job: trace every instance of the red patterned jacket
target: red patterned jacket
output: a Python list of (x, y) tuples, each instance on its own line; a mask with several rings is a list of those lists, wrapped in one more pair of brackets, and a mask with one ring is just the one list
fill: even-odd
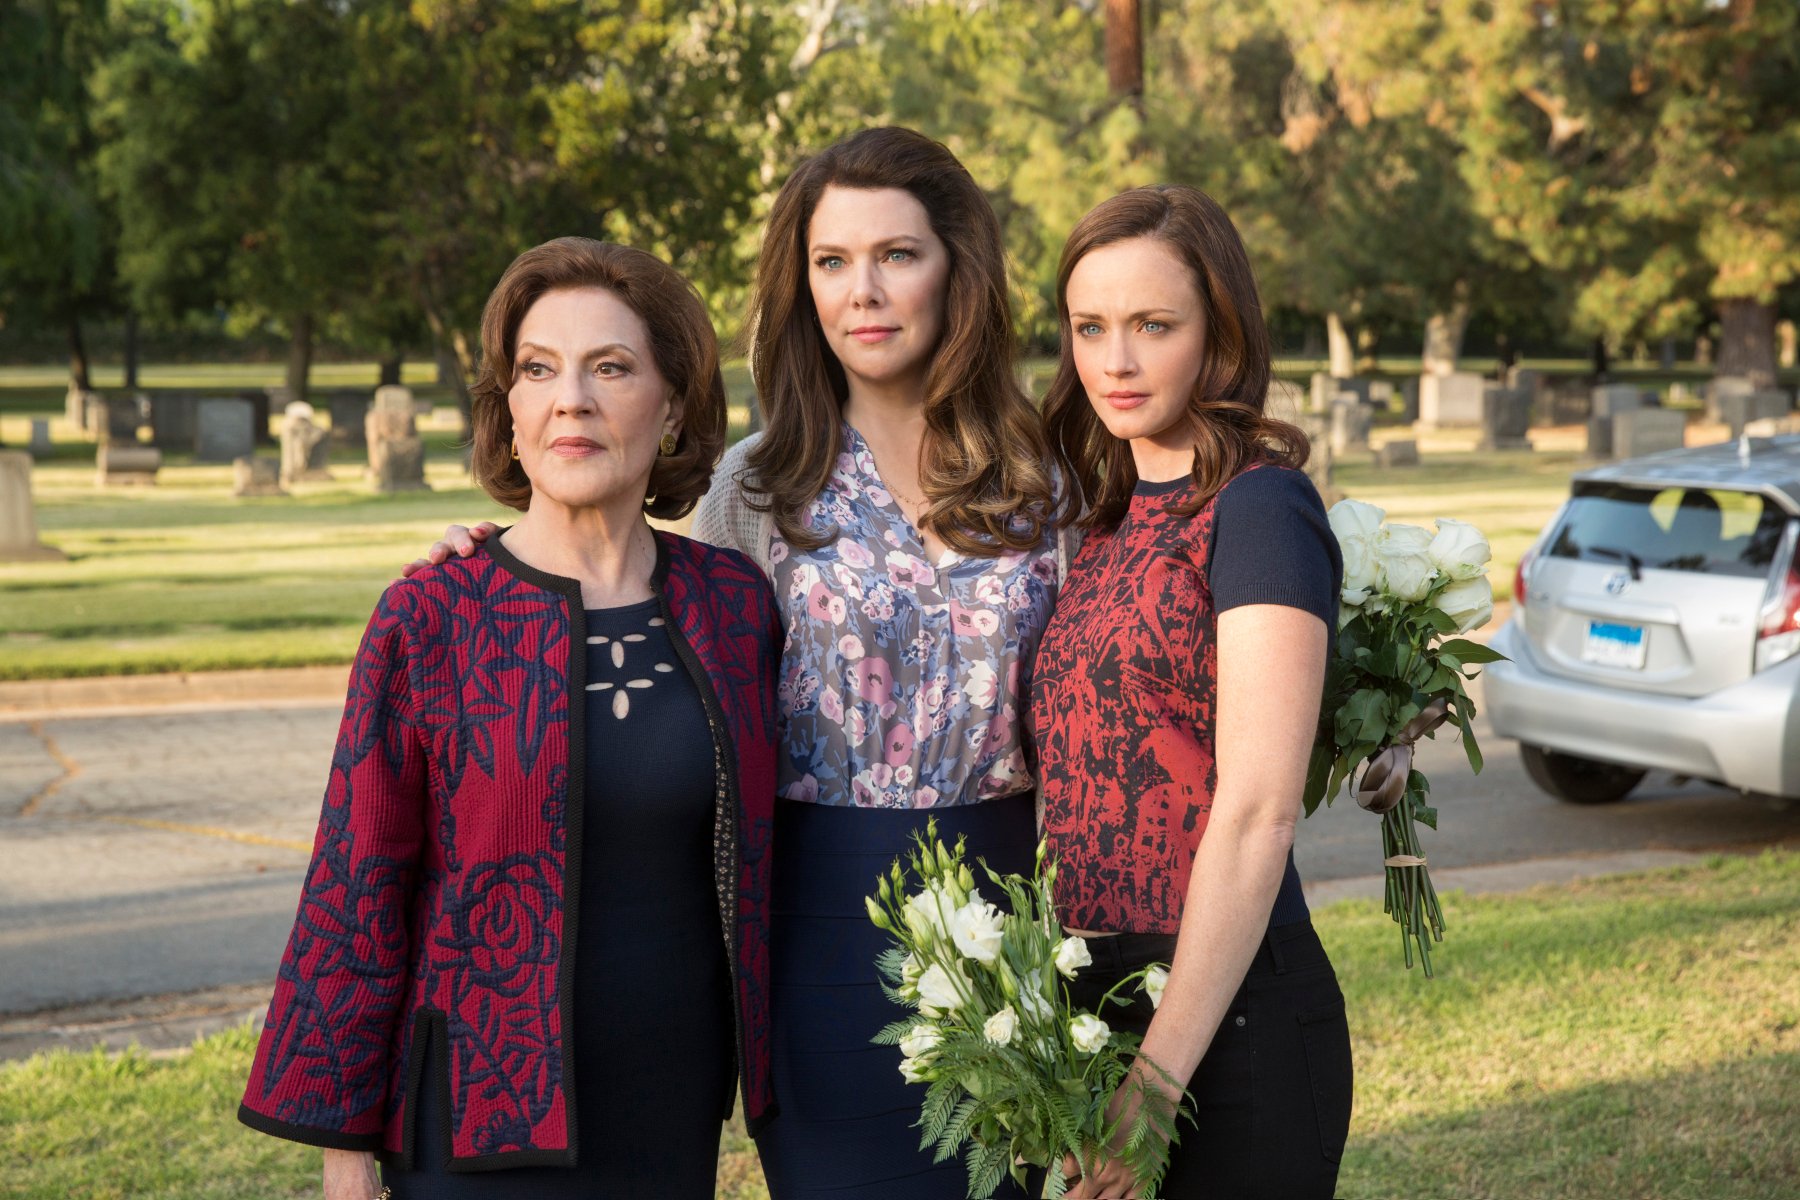
[[(258, 1130), (324, 1147), (410, 1154), (419, 1133), (409, 1126), (407, 1097), (425, 1084), (427, 1039), (448, 1038), (448, 1104), (453, 1170), (575, 1163), (572, 1040), (584, 1032), (573, 1019), (573, 955), (580, 872), (585, 680), (585, 617), (578, 583), (526, 567), (495, 541), (476, 554), (390, 585), (371, 620), (354, 665), (310, 868), (239, 1116)], [(775, 768), (774, 690), (781, 642), (770, 585), (747, 557), (660, 533), (653, 584), (675, 647), (704, 700), (716, 752), (715, 885), (735, 977), (739, 1077), (749, 1127), (755, 1131), (774, 1115), (770, 1076), (768, 907)]]

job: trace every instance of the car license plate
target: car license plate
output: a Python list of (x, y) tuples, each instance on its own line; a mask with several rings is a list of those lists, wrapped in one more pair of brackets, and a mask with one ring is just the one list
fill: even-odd
[(1645, 631), (1642, 626), (1592, 620), (1589, 625), (1582, 656), (1582, 661), (1620, 669), (1641, 670), (1645, 666), (1647, 651)]

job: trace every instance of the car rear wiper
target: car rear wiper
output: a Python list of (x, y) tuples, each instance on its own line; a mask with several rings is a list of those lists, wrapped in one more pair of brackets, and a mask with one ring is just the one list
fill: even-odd
[(1582, 548), (1586, 554), (1612, 558), (1625, 563), (1629, 570), (1631, 578), (1635, 581), (1641, 581), (1643, 562), (1638, 556), (1627, 550), (1606, 546), (1590, 546)]

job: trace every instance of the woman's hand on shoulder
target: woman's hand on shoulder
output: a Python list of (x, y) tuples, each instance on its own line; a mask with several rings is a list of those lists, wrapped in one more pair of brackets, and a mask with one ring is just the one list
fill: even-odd
[(471, 528), (456, 523), (447, 527), (443, 539), (433, 543), (422, 558), (416, 559), (402, 568), (402, 577), (409, 577), (418, 571), (429, 566), (441, 565), (453, 555), (465, 558), (472, 556), (477, 547), (498, 531), (498, 526), (489, 521), (484, 521)]
[(375, 1200), (383, 1188), (373, 1153), (325, 1149), (323, 1168), (323, 1200)]

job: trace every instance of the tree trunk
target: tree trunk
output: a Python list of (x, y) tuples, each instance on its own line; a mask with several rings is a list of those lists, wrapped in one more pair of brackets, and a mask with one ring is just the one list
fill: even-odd
[(90, 366), (78, 313), (71, 307), (67, 317), (67, 331), (69, 339), (69, 366), (71, 388), (82, 391), (91, 390), (90, 375)]
[(1335, 378), (1351, 378), (1355, 373), (1353, 345), (1342, 319), (1338, 313), (1332, 312), (1326, 315), (1328, 355), (1328, 373)]
[(1592, 383), (1597, 386), (1607, 382), (1610, 375), (1610, 366), (1608, 346), (1604, 336), (1596, 336), (1593, 340), (1591, 349), (1592, 371)]
[(1456, 371), (1470, 314), (1470, 307), (1464, 285), (1458, 284), (1456, 297), (1449, 309), (1432, 315), (1426, 323), (1422, 355), (1422, 368), (1424, 373), (1448, 376)]
[(1110, 94), (1115, 98), (1141, 97), (1143, 92), (1143, 62), (1142, 24), (1139, 0), (1106, 0), (1105, 17), (1105, 54)]
[(403, 354), (396, 352), (382, 356), (378, 364), (378, 386), (400, 385), (402, 381)]
[(1675, 337), (1666, 336), (1661, 339), (1659, 354), (1659, 368), (1666, 372), (1674, 370), (1677, 364), (1677, 349)]
[(1511, 371), (1517, 360), (1517, 350), (1506, 331), (1502, 330), (1496, 333), (1497, 379), (1504, 384), (1509, 378)]
[(1777, 362), (1775, 336), (1776, 315), (1774, 306), (1745, 299), (1733, 299), (1720, 302), (1720, 321), (1721, 333), (1716, 374), (1747, 377), (1757, 389), (1775, 387)]
[(124, 388), (128, 391), (135, 391), (139, 385), (139, 320), (135, 311), (126, 315), (124, 334)]
[(290, 319), (290, 343), (287, 357), (285, 383), (286, 387), (286, 403), (307, 400), (308, 379), (313, 347), (313, 319), (311, 313), (302, 313)]
[(453, 387), (462, 424), (462, 435), (465, 440), (473, 438), (472, 399), (467, 382), (475, 377), (477, 367), (472, 342), (465, 330), (459, 327), (451, 332), (451, 347), (454, 353), (453, 362), (456, 369)]

